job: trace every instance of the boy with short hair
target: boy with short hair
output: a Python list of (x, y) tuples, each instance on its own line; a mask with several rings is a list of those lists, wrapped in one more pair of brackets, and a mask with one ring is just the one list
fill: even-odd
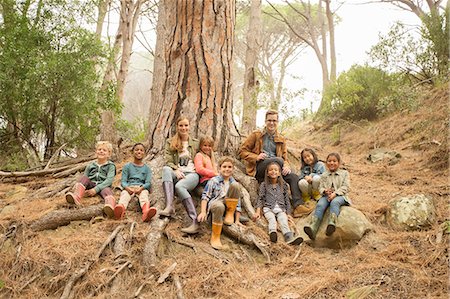
[(225, 156), (219, 162), (219, 175), (210, 179), (207, 184), (202, 195), (201, 208), (201, 212), (198, 216), (198, 221), (202, 222), (206, 220), (209, 213), (211, 211), (212, 219), (212, 231), (210, 243), (212, 247), (219, 250), (224, 248), (220, 240), (221, 233), (223, 224), (230, 225), (233, 223), (240, 224), (239, 219), (241, 210), (240, 201), (241, 193), (239, 185), (232, 176), (234, 169), (234, 163), (233, 158)]
[(104, 213), (110, 218), (114, 217), (115, 200), (111, 188), (116, 172), (115, 164), (109, 160), (112, 154), (112, 145), (106, 141), (99, 141), (96, 145), (96, 156), (97, 160), (87, 166), (82, 177), (80, 179), (75, 185), (74, 190), (76, 191), (67, 193), (65, 197), (68, 203), (79, 205), (81, 204), (81, 199), (85, 194), (88, 196), (95, 196), (98, 192), (105, 201), (105, 205), (103, 209)]

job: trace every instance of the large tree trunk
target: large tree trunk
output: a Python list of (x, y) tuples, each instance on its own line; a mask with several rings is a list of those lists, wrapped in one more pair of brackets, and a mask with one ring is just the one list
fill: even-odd
[(259, 49), (261, 45), (260, 39), (262, 31), (261, 18), (261, 0), (251, 0), (251, 8), (249, 24), (249, 28), (247, 34), (247, 47), (245, 61), (245, 74), (243, 94), (243, 108), (242, 127), (242, 131), (244, 134), (248, 134), (253, 131), (256, 127), (257, 101), (259, 83), (256, 77), (257, 64), (259, 53)]
[(149, 129), (148, 134), (149, 144), (157, 150), (161, 150), (164, 146), (165, 141), (171, 134), (176, 118), (182, 114), (189, 118), (191, 126), (191, 132), (194, 137), (201, 135), (211, 135), (217, 142), (218, 152), (231, 152), (236, 149), (239, 143), (238, 133), (235, 127), (232, 116), (231, 71), (235, 14), (235, 1), (223, 0), (161, 0), (159, 4), (159, 11), (156, 52), (149, 118)]

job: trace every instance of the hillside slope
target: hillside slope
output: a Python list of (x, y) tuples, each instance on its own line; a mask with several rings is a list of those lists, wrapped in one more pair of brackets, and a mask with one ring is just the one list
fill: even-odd
[[(0, 186), (0, 298), (59, 298), (72, 274), (81, 269), (90, 261), (114, 229), (124, 223), (125, 255), (116, 257), (112, 246), (108, 246), (100, 258), (74, 286), (72, 297), (84, 298), (90, 295), (100, 298), (132, 298), (142, 285), (139, 298), (180, 298), (176, 285), (180, 282), (185, 298), (344, 298), (350, 290), (358, 296), (351, 298), (448, 298), (448, 234), (439, 240), (444, 222), (448, 220), (449, 193), (448, 174), (448, 91), (437, 90), (425, 95), (417, 111), (398, 113), (372, 123), (341, 123), (339, 133), (336, 127), (326, 129), (306, 123), (292, 130), (289, 134), (295, 152), (306, 146), (315, 148), (322, 160), (331, 151), (340, 152), (351, 177), (351, 197), (355, 207), (363, 212), (374, 225), (374, 231), (367, 234), (359, 244), (351, 248), (336, 250), (312, 247), (305, 243), (298, 247), (290, 247), (281, 242), (270, 246), (270, 263), (256, 250), (222, 236), (222, 240), (232, 248), (227, 252), (214, 252), (209, 249), (209, 228), (203, 224), (200, 234), (194, 237), (182, 236), (179, 229), (186, 220), (182, 206), (178, 202), (176, 220), (170, 222), (158, 250), (159, 265), (148, 269), (142, 266), (143, 250), (149, 226), (140, 222), (140, 213), (127, 211), (127, 221), (96, 219), (89, 221), (77, 221), (54, 230), (31, 232), (30, 224), (52, 210), (68, 208), (62, 197), (29, 199), (34, 190), (55, 184), (56, 180), (48, 178), (36, 178), (31, 181), (19, 183), (13, 179), (2, 179)], [(417, 193), (425, 194), (432, 197), (437, 211), (437, 221), (429, 230), (410, 232), (393, 231), (384, 222), (384, 214), (389, 199)], [(399, 151), (402, 157), (397, 163), (382, 162), (374, 163), (367, 161), (368, 152), (377, 146)], [(156, 281), (175, 261), (177, 264), (171, 275), (161, 284)], [(265, 231), (250, 222), (247, 228), (268, 241)], [(130, 262), (112, 283), (107, 282), (124, 262)], [(98, 203), (98, 197), (84, 200), (85, 205)]]

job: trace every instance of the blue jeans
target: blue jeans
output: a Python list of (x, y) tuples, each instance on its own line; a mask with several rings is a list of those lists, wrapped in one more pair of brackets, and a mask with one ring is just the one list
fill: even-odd
[(319, 200), (316, 206), (315, 213), (314, 215), (320, 220), (322, 219), (326, 209), (330, 206), (330, 213), (333, 213), (337, 215), (335, 216), (339, 216), (340, 211), (340, 207), (343, 205), (347, 205), (347, 202), (343, 196), (337, 196), (330, 202), (328, 201), (328, 197), (326, 196), (322, 196)]
[(176, 193), (181, 200), (191, 197), (189, 191), (191, 191), (198, 185), (199, 181), (199, 177), (197, 173), (185, 172), (185, 178), (180, 180), (177, 178), (173, 169), (167, 166), (163, 166), (163, 172), (162, 176), (163, 182), (173, 182), (175, 186)]

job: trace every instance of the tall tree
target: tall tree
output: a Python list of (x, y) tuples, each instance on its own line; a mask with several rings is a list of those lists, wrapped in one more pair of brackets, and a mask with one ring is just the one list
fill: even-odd
[[(142, 5), (148, 0), (120, 0), (120, 20), (114, 43), (112, 48), (110, 60), (106, 70), (102, 87), (105, 96), (111, 96), (116, 97), (117, 101), (122, 104), (123, 102), (125, 82), (128, 74), (129, 65), (137, 22), (140, 16), (140, 12)], [(102, 112), (102, 121), (100, 139), (107, 140), (115, 144), (117, 137), (115, 125), (115, 117), (113, 109), (108, 109)], [(116, 77), (116, 63), (121, 52), (119, 68)], [(99, 17), (101, 7), (99, 5)], [(112, 90), (115, 92), (110, 92)]]
[(444, 0), (428, 0), (424, 1), (420, 0), (379, 0), (379, 2), (385, 3), (389, 3), (405, 10), (410, 11), (420, 18), (425, 28), (424, 37), (432, 43), (432, 48), (433, 54), (436, 58), (438, 74), (445, 79), (448, 79), (449, 71), (449, 60), (450, 46), (448, 40), (450, 32), (450, 1), (447, 1), (446, 6), (441, 5)]
[(258, 66), (257, 64), (261, 42), (261, 0), (252, 0), (251, 3), (249, 24), (247, 34), (247, 46), (245, 58), (245, 74), (243, 92), (243, 112), (241, 129), (244, 134), (248, 134), (256, 128), (256, 124), (257, 102), (259, 82), (257, 79), (257, 70)]
[[(285, 23), (296, 36), (310, 47), (312, 48), (321, 66), (322, 72), (322, 95), (331, 81), (330, 75), (329, 60), (333, 68), (333, 74), (331, 77), (336, 78), (336, 62), (334, 40), (334, 25), (326, 24), (335, 22), (334, 15), (330, 9), (330, 0), (326, 0), (326, 8), (324, 13), (322, 5), (324, 0), (320, 0), (317, 6), (313, 5), (309, 2), (301, 1), (288, 1), (283, 1), (292, 8), (291, 9), (297, 13), (296, 23), (299, 19), (302, 23), (301, 27), (296, 24), (293, 19), (283, 13), (274, 5), (268, 2), (274, 9), (281, 21)], [(329, 58), (327, 54), (328, 53), (327, 32), (330, 32), (330, 41), (331, 57)], [(320, 111), (324, 108), (322, 100), (318, 110)], [(324, 21), (326, 16), (327, 23)], [(318, 43), (322, 41), (321, 45)]]
[(155, 53), (154, 70), (149, 117), (149, 125), (148, 138), (150, 146), (159, 151), (164, 147), (165, 141), (171, 134), (176, 118), (181, 114), (186, 115), (190, 120), (193, 136), (210, 135), (217, 141), (219, 152), (228, 152), (234, 150), (239, 143), (239, 137), (232, 118), (231, 70), (235, 13), (235, 1), (221, 0), (196, 1), (188, 0), (160, 0), (159, 5), (159, 14), (157, 28), (157, 39)]

